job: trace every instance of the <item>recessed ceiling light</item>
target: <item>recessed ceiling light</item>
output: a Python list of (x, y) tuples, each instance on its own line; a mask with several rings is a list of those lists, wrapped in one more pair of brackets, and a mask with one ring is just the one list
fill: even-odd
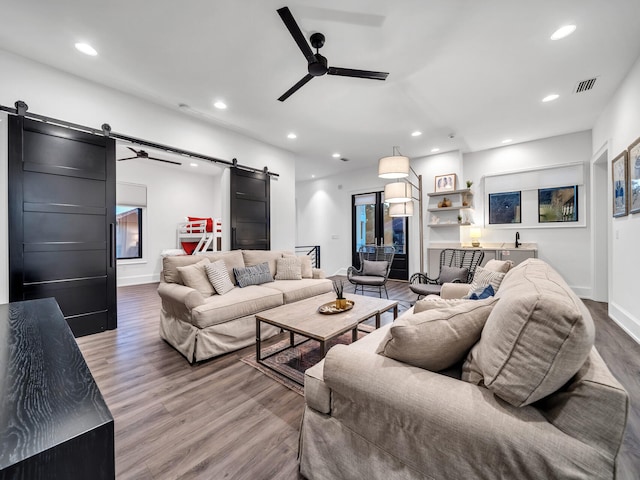
[(422, 135), (422, 132), (418, 131), (415, 131), (411, 133), (411, 136), (416, 137)]
[(294, 133), (292, 132), (287, 135), (287, 138), (292, 139), (296, 139), (297, 137), (298, 136)]
[(227, 107), (227, 105), (222, 101), (219, 100), (214, 103), (214, 107), (218, 109), (226, 109)]
[(315, 178), (316, 177), (314, 173), (313, 175), (312, 173), (311, 178)]
[(338, 158), (340, 157), (340, 153), (333, 153), (332, 156), (334, 158)]
[(198, 164), (194, 162), (191, 162), (190, 165), (192, 167), (198, 167)]
[(81, 52), (87, 55), (92, 56), (96, 56), (97, 52), (93, 47), (88, 44), (80, 42), (79, 42), (75, 44), (75, 48)]
[(558, 40), (566, 37), (573, 33), (576, 29), (576, 25), (566, 25), (561, 27), (552, 34), (550, 38), (552, 40)]
[(432, 151), (430, 152), (435, 153), (440, 151), (440, 149), (438, 148), (434, 148), (430, 150)]
[(555, 100), (559, 98), (559, 95), (557, 94), (551, 94), (549, 95), (548, 95), (542, 99), (542, 102), (549, 102)]
[(506, 144), (512, 142), (513, 140), (509, 138), (510, 139), (505, 139), (500, 143)]

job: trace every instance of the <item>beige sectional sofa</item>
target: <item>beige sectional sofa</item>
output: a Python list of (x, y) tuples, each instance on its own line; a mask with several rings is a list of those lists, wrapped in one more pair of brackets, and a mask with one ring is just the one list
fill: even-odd
[[(281, 280), (240, 288), (236, 282), (233, 269), (268, 263), (271, 276), (276, 277), (278, 259), (294, 255), (290, 252), (276, 251), (235, 250), (222, 252), (213, 252), (196, 255), (169, 256), (163, 258), (163, 266), (158, 293), (161, 299), (160, 326), (160, 336), (186, 357), (189, 362), (200, 361), (245, 347), (255, 342), (256, 333), (255, 314), (268, 309), (332, 291), (332, 282), (324, 278), (321, 269), (309, 269), (308, 277), (297, 280)], [(211, 262), (222, 260), (234, 285), (231, 290), (221, 295), (214, 293), (209, 296), (185, 285), (179, 268), (197, 264), (204, 260)], [(266, 339), (280, 332), (276, 327), (262, 324), (261, 338)]]
[[(467, 300), (456, 302), (437, 299), (418, 314), (412, 309), (387, 326), (350, 345), (334, 346), (323, 361), (305, 372), (305, 410), (300, 436), (300, 471), (308, 479), (610, 479), (615, 478), (617, 456), (623, 437), (629, 405), (627, 393), (612, 375), (593, 345), (595, 328), (588, 311), (555, 270), (537, 258), (513, 268), (505, 276), (494, 298), (479, 301)], [(388, 356), (390, 341), (405, 341), (405, 348), (395, 350), (415, 364), (420, 356), (428, 357), (452, 333), (452, 349), (473, 321), (479, 338), (452, 368), (437, 372), (411, 365)], [(411, 353), (406, 342), (414, 341), (424, 326), (442, 328), (422, 342), (436, 341), (434, 347)], [(401, 332), (415, 332), (402, 339)], [(465, 320), (455, 325), (454, 318)]]

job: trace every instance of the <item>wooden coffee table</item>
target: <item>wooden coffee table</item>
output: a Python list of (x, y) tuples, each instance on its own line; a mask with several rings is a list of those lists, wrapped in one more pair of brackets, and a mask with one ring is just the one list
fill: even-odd
[[(347, 311), (335, 314), (322, 314), (317, 311), (321, 305), (335, 300), (335, 293), (328, 293), (323, 295), (284, 305), (256, 314), (256, 358), (257, 362), (299, 383), (296, 379), (262, 361), (266, 359), (296, 345), (294, 341), (294, 335), (299, 334), (308, 340), (314, 340), (320, 343), (320, 358), (324, 358), (326, 351), (326, 342), (339, 336), (348, 331), (352, 330), (352, 341), (357, 341), (358, 324), (375, 316), (375, 324), (376, 328), (380, 328), (380, 317), (382, 313), (393, 309), (394, 319), (398, 316), (398, 301), (358, 295), (346, 294), (346, 298), (354, 302), (353, 308)], [(260, 327), (261, 323), (266, 323), (283, 329), (289, 332), (290, 338), (289, 346), (265, 357), (261, 357), (261, 340)]]

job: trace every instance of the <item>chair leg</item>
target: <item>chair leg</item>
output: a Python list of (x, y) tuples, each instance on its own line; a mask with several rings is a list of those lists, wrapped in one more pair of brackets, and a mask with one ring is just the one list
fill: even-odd
[(386, 298), (389, 299), (388, 294), (388, 292), (386, 288), (386, 284), (384, 285), (383, 286), (383, 287), (385, 291)]

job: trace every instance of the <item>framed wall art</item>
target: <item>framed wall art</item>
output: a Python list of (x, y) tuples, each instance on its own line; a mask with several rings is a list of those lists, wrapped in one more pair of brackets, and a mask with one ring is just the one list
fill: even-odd
[(613, 203), (613, 217), (618, 217), (627, 215), (628, 212), (627, 207), (628, 202), (627, 197), (627, 181), (628, 171), (627, 167), (628, 159), (628, 152), (624, 151), (612, 160), (612, 181)]
[(435, 176), (435, 193), (441, 192), (445, 192), (449, 191), (456, 190), (456, 174), (452, 173), (452, 174), (441, 175), (439, 176)]
[(572, 186), (538, 189), (538, 197), (539, 223), (562, 222), (578, 222), (578, 185)]
[(628, 184), (629, 206), (629, 213), (640, 213), (640, 137), (632, 143), (628, 148), (628, 159), (629, 171), (628, 176), (629, 180)]
[(521, 223), (521, 191), (509, 192), (493, 193), (489, 194), (489, 224), (506, 224)]

